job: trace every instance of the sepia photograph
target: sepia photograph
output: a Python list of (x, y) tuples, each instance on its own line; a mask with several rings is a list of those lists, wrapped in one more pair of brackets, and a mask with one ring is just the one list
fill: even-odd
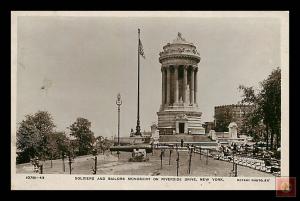
[(170, 189), (216, 189), (275, 190), (277, 178), (289, 176), (289, 58), (288, 45), (289, 13), (282, 11), (201, 11), (169, 12), (109, 11), (90, 12), (76, 11), (15, 11), (11, 13), (12, 79), (12, 106), (11, 161), (12, 189), (18, 190), (27, 189)]

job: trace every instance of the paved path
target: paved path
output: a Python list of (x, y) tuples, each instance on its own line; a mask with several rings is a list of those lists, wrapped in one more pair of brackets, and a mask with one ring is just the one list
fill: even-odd
[[(98, 167), (97, 174), (116, 175), (151, 175), (172, 176), (176, 176), (176, 163), (177, 155), (174, 151), (171, 156), (171, 163), (169, 166), (169, 153), (167, 150), (163, 159), (163, 166), (161, 170), (160, 151), (156, 150), (153, 155), (150, 152), (148, 162), (127, 162), (131, 155), (131, 153), (125, 152), (121, 152), (119, 161), (116, 154), (110, 155), (98, 155)], [(232, 169), (232, 163), (216, 160), (209, 158), (208, 160), (208, 164), (206, 164), (206, 157), (202, 155), (200, 160), (199, 154), (192, 154), (191, 174), (188, 174), (188, 163), (189, 157), (187, 152), (180, 152), (179, 158), (180, 156), (179, 176), (218, 176), (225, 177), (229, 176)], [(92, 156), (88, 155), (89, 156), (76, 157), (72, 166), (72, 174), (91, 174), (91, 170), (94, 164), (94, 160), (92, 160)], [(65, 172), (63, 171), (62, 160), (53, 160), (53, 167), (50, 166), (50, 161), (46, 161), (44, 164), (44, 173), (49, 174), (69, 174), (68, 160), (65, 160)], [(242, 166), (238, 166), (238, 176), (247, 177), (253, 176), (264, 177), (273, 177), (273, 175), (246, 167)], [(29, 163), (17, 165), (17, 173), (32, 173), (33, 168), (31, 164)]]

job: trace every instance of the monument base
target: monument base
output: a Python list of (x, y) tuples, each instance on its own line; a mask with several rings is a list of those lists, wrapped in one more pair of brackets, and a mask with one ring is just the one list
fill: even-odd
[(158, 125), (159, 135), (173, 135), (177, 134), (198, 135), (204, 135), (205, 133), (205, 128), (202, 127), (201, 121), (201, 117), (202, 113), (198, 111), (197, 112), (197, 108), (173, 108), (173, 107), (157, 113), (158, 117)]

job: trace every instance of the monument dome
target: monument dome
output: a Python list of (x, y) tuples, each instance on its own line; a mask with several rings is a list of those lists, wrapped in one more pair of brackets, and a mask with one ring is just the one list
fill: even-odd
[(177, 38), (171, 43), (166, 44), (168, 45), (163, 46), (163, 50), (164, 51), (160, 52), (159, 62), (163, 64), (169, 64), (167, 63), (177, 62), (173, 60), (175, 59), (182, 59), (182, 63), (197, 65), (200, 61), (200, 55), (193, 43), (191, 43), (187, 41), (183, 38), (181, 33), (178, 33), (178, 34)]

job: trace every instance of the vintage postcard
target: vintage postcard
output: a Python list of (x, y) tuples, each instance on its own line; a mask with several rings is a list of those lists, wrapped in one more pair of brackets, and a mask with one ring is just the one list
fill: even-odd
[(12, 85), (11, 154), (11, 190), (176, 190), (275, 190), (280, 178), (289, 178), (289, 13), (285, 11), (192, 11), (145, 12), (135, 11), (76, 12), (70, 11), (12, 11), (11, 16), (11, 71)]

